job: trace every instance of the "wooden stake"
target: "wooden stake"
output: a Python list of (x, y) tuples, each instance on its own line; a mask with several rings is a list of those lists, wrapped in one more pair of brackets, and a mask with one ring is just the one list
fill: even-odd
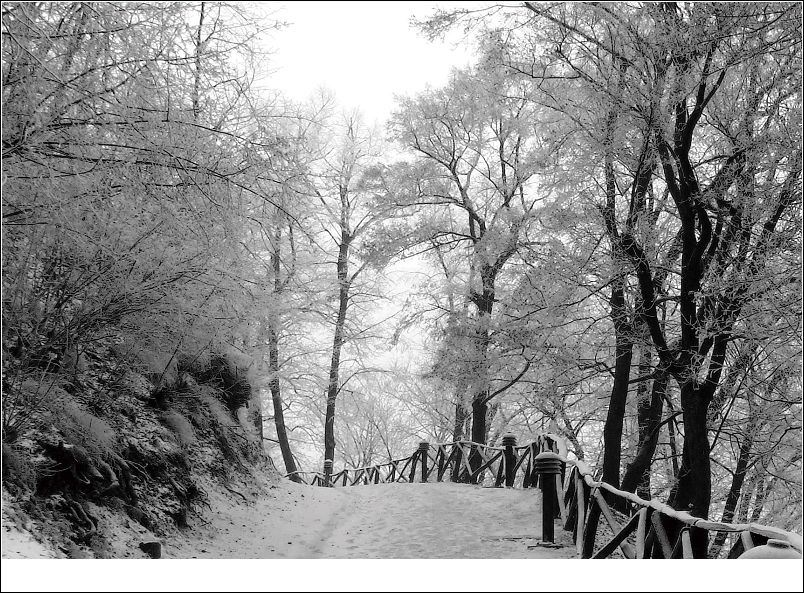
[(597, 528), (599, 522), (600, 510), (597, 504), (597, 500), (594, 496), (590, 496), (588, 500), (589, 504), (587, 509), (586, 518), (583, 531), (583, 543), (581, 553), (581, 558), (591, 558), (593, 554)]
[(686, 528), (681, 531), (682, 545), (683, 559), (694, 559), (693, 553), (690, 535), (689, 529)]
[[(593, 494), (597, 500), (603, 515), (606, 521), (613, 532), (617, 533), (620, 528), (615, 519), (608, 505), (603, 496), (599, 491), (599, 489), (594, 489)], [(634, 557), (634, 552), (630, 544), (623, 542), (619, 545), (626, 558), (633, 559)]]
[(646, 508), (642, 508), (638, 513), (639, 518), (636, 535), (636, 548), (635, 559), (645, 559), (646, 528), (649, 510)]
[(663, 557), (669, 559), (672, 555), (672, 548), (665, 529), (661, 521), (660, 514), (658, 511), (651, 514), (651, 522), (653, 526), (656, 539), (660, 545), (661, 553)]
[(419, 455), (418, 451), (411, 456), (411, 467), (408, 482), (413, 483), (415, 479), (415, 473), (417, 462)]
[(593, 555), (594, 559), (605, 558), (611, 555), (618, 546), (621, 546), (622, 543), (638, 525), (639, 519), (639, 515), (637, 514), (632, 516), (630, 520), (626, 524), (608, 543), (603, 546), (600, 551)]
[(579, 472), (576, 471), (575, 476), (576, 492), (577, 510), (576, 533), (576, 545), (577, 553), (581, 554), (583, 549), (584, 533), (586, 517), (586, 509), (585, 484)]

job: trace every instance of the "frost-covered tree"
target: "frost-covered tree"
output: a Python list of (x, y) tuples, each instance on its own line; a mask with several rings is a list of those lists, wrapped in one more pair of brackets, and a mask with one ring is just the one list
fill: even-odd
[(450, 254), (450, 260), (455, 262), (468, 308), (452, 312), (451, 341), (445, 355), (454, 375), (464, 375), (467, 393), (461, 395), (461, 404), (471, 412), (471, 440), (480, 444), (487, 441), (487, 415), (493, 399), (507, 390), (527, 370), (528, 358), (521, 359), (517, 370), (495, 382), (493, 338), (498, 320), (495, 314), (501, 280), (516, 260), (519, 252), (535, 243), (530, 231), (541, 198), (534, 176), (548, 156), (550, 127), (533, 127), (538, 111), (530, 100), (531, 86), (528, 82), (520, 83), (481, 65), (475, 69), (455, 72), (448, 85), (402, 101), (389, 126), (394, 138), (414, 154), (414, 160), (401, 166), (397, 174), (408, 178), (404, 186), (393, 191), (394, 200), (418, 216), (419, 226), (407, 240)]
[[(682, 3), (604, 5), (593, 4), (527, 3), (524, 8), (486, 19), (485, 37), (501, 38), (499, 69), (539, 85), (543, 102), (573, 130), (564, 148), (565, 180), (575, 191), (600, 205), (604, 234), (620, 268), (612, 278), (624, 284), (612, 308), (627, 311), (631, 336), (650, 337), (650, 379), (655, 383), (669, 375), (677, 387), (683, 438), (682, 457), (670, 501), (674, 506), (705, 518), (709, 514), (712, 492), (710, 407), (724, 385), (724, 372), (744, 341), (751, 338), (759, 313), (751, 304), (773, 302), (791, 280), (796, 285), (801, 222), (800, 215), (801, 135), (793, 131), (800, 121), (800, 10), (784, 3), (734, 4)], [(426, 24), (432, 32), (476, 16), (462, 11), (439, 14)], [(658, 422), (661, 406), (646, 406), (644, 419)], [(612, 459), (609, 476), (619, 476), (619, 460)], [(621, 406), (610, 420), (620, 423), (625, 408)], [(614, 438), (606, 445), (618, 449), (623, 444)], [(785, 317), (798, 316), (799, 307), (793, 306)]]
[(221, 4), (8, 3), (3, 5), (3, 341), (14, 360), (4, 356), (4, 374), (62, 373), (98, 340), (123, 333), (141, 348), (165, 352), (174, 360), (179, 351), (242, 344), (243, 320), (250, 308), (248, 270), (242, 247), (243, 225), (252, 203), (271, 199), (251, 183), (266, 161), (251, 161), (250, 152), (258, 141), (266, 153), (276, 149), (276, 137), (261, 138), (249, 120), (254, 51), (250, 41), (275, 23), (252, 18), (242, 6)]

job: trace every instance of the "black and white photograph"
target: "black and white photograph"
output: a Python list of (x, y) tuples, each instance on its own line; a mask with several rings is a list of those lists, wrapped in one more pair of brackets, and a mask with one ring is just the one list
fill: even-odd
[[(804, 586), (802, 449), (802, 2), (411, 2), (3, 1), (2, 16), (2, 591), (801, 591)], [(674, 566), (625, 560), (688, 560)]]

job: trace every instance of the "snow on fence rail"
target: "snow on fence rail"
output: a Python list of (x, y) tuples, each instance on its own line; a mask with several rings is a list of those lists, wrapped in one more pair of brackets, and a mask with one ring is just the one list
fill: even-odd
[[(397, 482), (429, 482), (431, 478), (499, 487), (540, 488), (542, 495), (542, 535), (545, 542), (554, 542), (554, 520), (560, 519), (564, 530), (571, 533), (580, 558), (606, 558), (618, 551), (626, 558), (708, 558), (709, 532), (726, 532), (731, 539), (726, 558), (738, 558), (755, 547), (763, 546), (773, 539), (771, 553), (790, 556), (802, 554), (802, 537), (777, 528), (755, 524), (729, 524), (698, 518), (656, 500), (649, 501), (594, 479), (592, 469), (582, 461), (569, 459), (565, 442), (560, 436), (548, 433), (523, 446), (517, 446), (515, 435), (504, 435), (501, 448), (468, 441), (434, 444), (423, 441), (412, 455), (384, 463), (333, 472), (331, 460), (325, 461), (325, 472), (309, 471), (292, 472), (286, 476), (311, 485), (330, 487)], [(606, 538), (602, 538), (604, 529), (609, 532)]]

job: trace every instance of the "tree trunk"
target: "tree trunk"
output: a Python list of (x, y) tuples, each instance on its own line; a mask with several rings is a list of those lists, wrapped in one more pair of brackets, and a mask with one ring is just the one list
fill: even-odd
[[(466, 421), (469, 416), (465, 406), (459, 400), (455, 405), (455, 424), (452, 430), (452, 442), (462, 441), (465, 433), (466, 425)], [(461, 481), (461, 458), (457, 456), (450, 472), (450, 480), (457, 482)], [(461, 455), (460, 449), (457, 453), (457, 455)]]
[[(339, 247), (339, 255), (337, 263), (337, 273), (339, 284), (339, 305), (335, 328), (327, 394), (327, 401), (325, 417), (324, 460), (330, 460), (334, 462), (335, 446), (334, 424), (336, 408), (336, 401), (339, 390), (339, 379), (340, 359), (344, 338), (344, 330), (349, 297), (348, 269), (349, 239), (347, 232), (343, 229), (341, 243)], [(325, 466), (325, 475), (328, 480), (327, 470), (331, 470), (331, 466)]]
[(676, 438), (676, 428), (675, 421), (671, 419), (667, 424), (668, 430), (668, 442), (670, 450), (670, 454), (672, 471), (672, 478), (674, 481), (678, 479), (679, 472), (678, 455), (678, 448)]
[(200, 12), (198, 25), (196, 33), (195, 50), (195, 67), (193, 81), (192, 104), (193, 119), (197, 122), (200, 115), (200, 96), (202, 53), (202, 32), (205, 15), (205, 2), (201, 2), (200, 7)]
[(755, 468), (748, 479), (747, 484), (743, 487), (744, 492), (740, 500), (736, 515), (736, 523), (743, 523), (747, 522), (748, 515), (755, 492), (759, 469)]
[[(485, 398), (481, 397), (474, 400), (472, 406), (472, 421), (471, 440), (475, 443), (480, 443), (485, 444), (486, 434), (486, 421), (488, 409)], [(473, 446), (469, 460), (469, 464), (474, 472), (483, 462), (479, 450)], [(477, 483), (477, 478), (471, 480), (471, 483)]]
[(621, 489), (630, 492), (636, 491), (639, 496), (649, 500), (651, 496), (650, 489), (650, 467), (657, 445), (660, 431), (663, 402), (669, 378), (666, 372), (661, 372), (654, 378), (650, 397), (646, 405), (639, 408), (640, 439), (636, 456), (628, 465), (622, 480)]
[[(484, 443), (494, 443), (499, 436), (496, 432), (493, 438), (491, 438), (491, 429), (495, 419), (499, 411), (500, 405), (498, 402), (490, 404), (486, 417), (486, 426)], [(500, 430), (504, 428), (504, 421), (500, 426)]]
[[(274, 314), (269, 317), (268, 327), (270, 384), (276, 432), (286, 472), (292, 475), (290, 479), (297, 482), (302, 480), (294, 473), (297, 469), (290, 445), (285, 422), (279, 375), (279, 329), (280, 321), (278, 315)], [(284, 285), (281, 276), (281, 243), (282, 235), (281, 226), (277, 225), (273, 238), (273, 248), (271, 254), (271, 264), (274, 282), (273, 292), (275, 297), (279, 297), (283, 291)]]
[(690, 380), (681, 385), (681, 401), (685, 432), (681, 466), (679, 470), (677, 488), (671, 496), (671, 505), (678, 510), (684, 510), (699, 518), (708, 518), (711, 493), (711, 480), (709, 456), (710, 452), (707, 417), (708, 401)]
[[(486, 444), (488, 402), (489, 392), (488, 369), (488, 352), (490, 341), (490, 332), (489, 327), (493, 311), (495, 295), (495, 282), (499, 267), (483, 264), (480, 270), (482, 293), (475, 292), (470, 296), (478, 311), (477, 327), (475, 337), (475, 361), (477, 374), (475, 384), (475, 390), (472, 397), (472, 419), (471, 440), (476, 443)], [(468, 463), (474, 472), (482, 463), (482, 458), (477, 450), (473, 450)]]
[(618, 276), (612, 283), (612, 292), (610, 300), (612, 318), (615, 330), (615, 353), (616, 357), (614, 379), (603, 433), (604, 437), (603, 472), (601, 480), (619, 488), (623, 424), (625, 415), (633, 348), (633, 344), (624, 295), (624, 282), (622, 276)]
[(461, 402), (455, 404), (455, 419), (453, 429), (453, 442), (462, 440), (464, 436), (464, 427), (467, 416), (466, 409)]
[[(466, 408), (459, 402), (457, 402), (455, 408), (455, 420), (453, 430), (453, 442), (463, 440), (465, 425), (468, 415)], [(455, 459), (454, 464), (451, 470), (451, 480), (454, 482), (458, 482), (461, 474), (461, 461), (459, 457)], [(460, 456), (460, 451), (456, 454)]]
[[(721, 521), (725, 523), (732, 523), (737, 505), (744, 483), (753, 442), (754, 422), (747, 430), (740, 448), (737, 464), (729, 491), (727, 495), (723, 513)], [(726, 540), (727, 532), (718, 532), (712, 545), (710, 552), (709, 557), (717, 557), (722, 547)]]
[[(684, 422), (684, 441), (681, 466), (679, 470), (678, 479), (670, 498), (670, 505), (675, 509), (685, 511), (696, 517), (708, 519), (711, 499), (710, 447), (708, 435), (708, 418), (709, 391), (696, 387), (692, 380), (687, 380), (681, 386), (681, 397), (682, 415)], [(703, 530), (692, 530), (692, 543), (695, 557), (705, 558), (708, 551), (708, 534)]]
[[(612, 151), (615, 128), (620, 106), (615, 99), (623, 90), (625, 66), (621, 63), (617, 80), (617, 91), (608, 109), (605, 125), (604, 156), (604, 170), (606, 202), (601, 211), (605, 228), (611, 245), (611, 256), (614, 273), (611, 283), (610, 314), (615, 334), (615, 370), (603, 434), (604, 443), (602, 481), (619, 488), (623, 425), (625, 414), (633, 349), (633, 335), (625, 300), (626, 266), (622, 266), (619, 236), (616, 217), (616, 200), (617, 196), (615, 166), (615, 158)], [(634, 214), (632, 205), (629, 212), (629, 228)]]
[[(663, 402), (659, 401), (659, 411), (657, 416), (651, 414), (653, 402), (653, 387), (649, 381), (641, 380), (637, 388), (637, 414), (638, 436), (637, 457), (642, 446), (646, 441), (652, 429), (651, 420), (656, 417), (655, 423), (661, 420), (661, 406)], [(639, 377), (644, 377), (651, 373), (652, 363), (651, 340), (649, 331), (645, 323), (640, 323), (641, 334), (640, 339), (640, 352), (638, 370)], [(636, 489), (637, 494), (643, 498), (649, 500), (651, 496), (650, 490), (650, 470), (644, 471)], [(658, 425), (656, 437), (658, 441)], [(629, 471), (627, 466), (626, 473)]]
[(271, 374), (270, 388), (272, 399), (275, 426), (278, 440), (286, 472), (291, 475), (291, 480), (300, 481), (296, 473), (297, 469), (290, 445), (285, 424), (280, 382), (278, 374), (279, 370), (278, 337), (275, 325), (275, 320), (271, 320), (269, 327), (269, 370)]
[(770, 484), (766, 485), (765, 472), (764, 467), (761, 471), (763, 472), (757, 480), (756, 489), (756, 494), (753, 507), (750, 518), (750, 522), (757, 522), (760, 520), (764, 507), (765, 501), (770, 489)]

